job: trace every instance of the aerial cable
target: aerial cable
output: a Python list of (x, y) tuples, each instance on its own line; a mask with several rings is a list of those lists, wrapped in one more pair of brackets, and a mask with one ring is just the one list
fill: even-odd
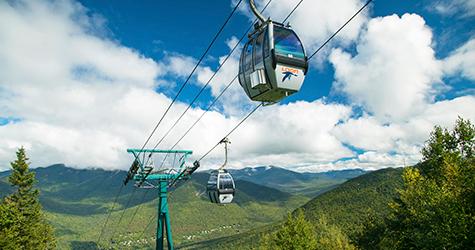
[[(180, 138), (171, 148), (170, 150), (173, 150), (190, 131), (202, 118), (210, 109), (222, 95), (234, 82), (237, 78), (238, 76), (237, 74), (234, 78), (223, 90), (213, 101), (197, 120), (190, 127)], [(286, 17), (283, 22), (287, 21), (304, 0), (301, 0)], [(232, 50), (226, 59), (227, 61), (227, 59), (236, 48), (238, 44), (242, 41), (249, 31), (253, 26), (252, 24), (241, 38), (234, 48)], [(272, 1), (273, 0), (269, 0), (261, 12), (265, 11), (265, 10)], [(162, 162), (160, 167), (164, 165), (163, 164), (168, 155), (169, 154), (167, 154)], [(257, 20), (257, 18), (254, 22), (254, 24)], [(213, 77), (209, 79), (211, 80), (214, 76), (213, 74)]]
[[(114, 208), (118, 198), (122, 191), (123, 185), (120, 186), (119, 190), (114, 199), (114, 203), (112, 207), (110, 208), (109, 209), (107, 215), (108, 213), (106, 220), (101, 229), (101, 232), (97, 241), (96, 240), (96, 244), (99, 244), (101, 239), (104, 232), (104, 230), (107, 224), (112, 211), (113, 211)], [(113, 174), (108, 177), (105, 178), (107, 179), (116, 176), (120, 171), (121, 170), (116, 170)], [(104, 184), (101, 181), (101, 183), (92, 189), (93, 190), (99, 190), (99, 187)]]
[[(317, 53), (332, 39), (352, 20), (367, 6), (374, 0), (368, 0), (365, 5), (362, 6), (348, 21), (344, 24), (321, 46), (309, 57), (309, 59), (311, 58)], [(263, 103), (261, 103), (258, 105), (245, 117), (225, 136), (223, 138), (227, 137), (237, 129), (243, 122), (247, 120), (248, 117), (254, 113), (257, 109), (263, 105)], [(219, 142), (215, 145), (206, 153), (199, 159), (197, 160), (198, 162), (202, 160), (208, 156), (221, 142), (221, 139), (220, 142)], [(300, 1), (298, 5), (301, 3)]]
[(157, 213), (156, 212), (152, 218), (151, 218), (146, 226), (139, 236), (138, 238), (140, 239), (143, 235), (144, 236), (145, 233), (147, 229), (151, 226), (152, 222), (154, 222), (155, 221), (157, 217)]
[(121, 214), (118, 222), (116, 227), (113, 227), (111, 236), (111, 240), (112, 240), (116, 232), (116, 229), (119, 227), (124, 215), (126, 210), (130, 203), (137, 189), (135, 188), (134, 188), (128, 199), (124, 208)]
[[(250, 113), (249, 113), (234, 127), (215, 145), (209, 150), (200, 158), (197, 160), (196, 160), (194, 164), (198, 163), (197, 167), (195, 168), (199, 168), (199, 162), (205, 158), (219, 145), (228, 137), (245, 121), (258, 109), (262, 106), (264, 105), (264, 103), (260, 103), (260, 104), (254, 107), (254, 109), (252, 109)], [(169, 186), (170, 187), (171, 187), (183, 176), (181, 175), (185, 172), (181, 172), (179, 176), (174, 179)]]
[[(184, 138), (197, 124), (204, 116), (216, 103), (219, 99), (233, 83), (237, 80), (237, 76), (235, 76), (220, 93), (208, 106), (200, 116), (188, 129), (170, 149), (171, 150), (175, 149), (175, 148)], [(167, 153), (164, 158), (159, 168), (161, 168), (169, 154)]]
[[(156, 149), (161, 143), (168, 135), (183, 117), (185, 114), (192, 106), (198, 98), (214, 78), (223, 66), (228, 60), (244, 38), (245, 38), (251, 29), (252, 29), (253, 25), (251, 25), (244, 33), (239, 40), (231, 50), (226, 57), (213, 74), (208, 80), (205, 85), (202, 86), (200, 90), (185, 110), (174, 123), (169, 129), (155, 145), (152, 149)], [(205, 114), (212, 107), (221, 96), (224, 92), (220, 92), (222, 93), (217, 97), (214, 100), (208, 109), (206, 109)], [(262, 10), (262, 13), (268, 7), (272, 0), (269, 0), (266, 4)], [(204, 114), (198, 119), (198, 120), (195, 124), (199, 121)], [(230, 84), (224, 89), (225, 92)], [(253, 23), (257, 22), (256, 18)], [(165, 157), (165, 160), (168, 155), (168, 153)], [(236, 76), (234, 79), (237, 79), (237, 74)], [(163, 161), (161, 165), (163, 165)]]
[[(228, 60), (239, 45), (249, 32), (253, 26), (252, 24), (245, 32), (240, 39), (231, 50), (223, 61), (218, 67), (211, 77), (208, 80), (205, 85), (202, 86), (200, 90), (195, 96), (193, 100), (191, 102), (175, 122), (163, 136), (157, 143), (154, 147), (155, 150), (168, 135), (171, 131), (178, 123), (183, 117), (188, 110), (189, 110), (199, 97), (202, 93), (215, 77), (220, 70), (223, 66)], [(264, 11), (267, 7), (272, 1), (273, 0), (269, 0), (265, 6), (262, 11)]]
[(173, 150), (179, 143), (203, 117), (216, 103), (220, 98), (227, 90), (232, 84), (236, 82), (237, 78), (237, 76), (235, 76), (226, 86), (220, 93), (213, 101), (205, 110), (201, 115), (188, 129), (180, 138), (172, 147), (171, 150)]
[[(360, 13), (374, 0), (368, 0), (351, 18), (347, 21), (331, 36), (309, 57), (309, 60), (315, 55), (327, 44), (350, 22)], [(261, 106), (262, 106), (262, 102), (260, 105), (256, 106), (254, 110), (253, 110), (232, 130), (223, 138), (229, 137), (228, 136), (238, 127), (253, 113)], [(205, 158), (205, 157), (219, 145), (219, 141), (217, 144), (198, 160), (197, 159), (198, 162)], [(302, 0), (297, 4), (297, 8), (303, 1), (303, 0)], [(291, 13), (292, 14), (296, 9), (296, 8), (294, 8)], [(285, 20), (286, 20), (290, 17), (288, 15)], [(174, 180), (174, 182), (172, 183), (174, 183), (178, 180)]]
[(349, 19), (331, 36), (308, 58), (309, 60), (314, 56), (328, 43), (349, 23), (361, 12), (374, 0), (368, 0), (353, 16)]
[[(360, 8), (353, 16), (334, 33), (330, 38), (325, 41), (325, 43), (320, 46), (309, 58), (310, 59), (315, 55), (331, 40), (350, 22), (368, 5), (372, 2), (372, 0), (368, 0), (365, 5)], [(231, 134), (245, 121), (259, 108), (264, 104), (260, 103), (231, 130), (224, 138), (228, 137)], [(197, 161), (199, 162), (205, 158), (219, 145), (221, 141), (215, 145)], [(301, 0), (288, 16), (284, 19), (284, 23), (303, 1), (304, 0)], [(149, 222), (149, 223), (144, 230), (141, 235), (143, 235), (148, 227), (150, 226), (151, 222)], [(229, 87), (235, 80), (237, 76), (226, 86)], [(196, 121), (185, 134), (186, 135), (197, 122)], [(205, 111), (199, 119), (204, 115), (207, 111)], [(177, 180), (178, 179), (175, 179), (172, 184), (174, 184)], [(224, 92), (220, 92), (222, 93), (218, 96), (220, 97)], [(182, 136), (179, 141), (185, 137), (183, 136)], [(175, 147), (178, 143), (177, 143), (173, 146)]]
[[(321, 46), (309, 57), (309, 59), (311, 58), (317, 53), (332, 39), (350, 22), (367, 6), (374, 0), (368, 0), (365, 5), (362, 6), (348, 21), (344, 24)], [(227, 137), (237, 129), (243, 122), (247, 120), (248, 117), (254, 113), (257, 109), (263, 105), (263, 103), (261, 103), (258, 105), (245, 117), (225, 136), (223, 138)], [(204, 159), (205, 158), (220, 144), (221, 140), (215, 145), (206, 153), (199, 159), (197, 160), (198, 162)]]
[[(157, 123), (145, 142), (141, 148), (141, 150), (143, 150), (154, 134), (165, 117), (187, 84), (198, 67), (204, 58), (223, 30), (242, 2), (242, 0), (240, 0), (236, 5), (223, 24), (213, 38), (211, 42), (196, 64), (191, 72), (186, 79), (184, 83), (183, 83), (170, 104), (169, 105)], [(140, 154), (140, 151), (135, 158), (137, 159)]]
[[(245, 121), (258, 109), (264, 104), (262, 103), (261, 103), (258, 105), (240, 121), (237, 125), (226, 134), (223, 138), (227, 138)], [(199, 162), (205, 158), (221, 143), (223, 139), (220, 140), (220, 141), (204, 154), (202, 157), (197, 160)]]
[[(331, 40), (352, 20), (367, 6), (368, 6), (371, 1), (372, 3), (372, 0), (368, 0), (365, 5), (360, 9), (342, 26), (327, 40), (326, 39), (325, 43), (320, 46), (309, 58), (310, 59), (315, 55)], [(253, 114), (257, 109), (263, 105), (263, 103), (261, 103), (257, 106), (245, 117), (224, 137), (223, 138), (227, 137), (237, 129), (243, 122), (249, 118), (249, 116)], [(196, 161), (198, 162), (202, 160), (208, 156), (220, 143), (219, 142), (214, 146), (205, 154), (198, 160)], [(142, 235), (144, 234), (149, 225), (148, 224), (142, 233)], [(173, 181), (172, 185), (177, 181), (179, 177)], [(293, 9), (291, 13), (293, 13), (294, 12), (296, 8)], [(300, 3), (304, 0), (300, 1), (298, 5), (300, 5)], [(287, 21), (288, 17), (286, 17)]]
[(118, 198), (123, 189), (124, 185), (120, 185), (120, 187), (119, 191), (116, 195), (114, 199), (113, 205), (112, 206), (109, 210), (108, 215), (105, 222), (102, 227), (101, 232), (97, 241), (96, 240), (96, 245), (98, 245), (99, 244), (104, 232), (104, 230), (110, 218), (111, 214), (117, 203)]
[[(149, 228), (152, 223), (153, 222), (155, 221), (158, 215), (157, 213), (154, 213), (154, 215), (149, 221), (142, 232), (141, 233), (138, 238), (140, 239), (145, 233), (148, 228)], [(172, 193), (169, 193), (169, 194), (168, 198), (171, 199), (172, 197)]]
[(128, 224), (127, 225), (127, 229), (130, 226), (134, 219), (139, 209), (142, 205), (145, 200), (147, 194), (150, 189), (146, 189), (148, 190), (145, 190), (143, 196), (142, 196), (139, 204), (134, 211), (133, 215), (132, 215), (130, 220)]
[(292, 15), (304, 0), (300, 0), (299, 2), (293, 9), (286, 17), (282, 22), (284, 24)]
[[(150, 140), (156, 131), (178, 97), (183, 90), (186, 85), (204, 58), (223, 30), (242, 2), (242, 0), (240, 0), (236, 5), (223, 24), (215, 35), (205, 51), (202, 55), (197, 63), (185, 81), (181, 86), (174, 98), (165, 111), (160, 119), (155, 126), (150, 134), (141, 148), (142, 151)], [(105, 223), (102, 229), (101, 228), (101, 233), (97, 242), (98, 244), (103, 234), (104, 229), (108, 221), (115, 204), (109, 212)], [(123, 185), (121, 185), (119, 192), (116, 197), (116, 200), (122, 189)], [(135, 157), (135, 162), (140, 155), (140, 151)], [(147, 161), (148, 163), (148, 158)]]

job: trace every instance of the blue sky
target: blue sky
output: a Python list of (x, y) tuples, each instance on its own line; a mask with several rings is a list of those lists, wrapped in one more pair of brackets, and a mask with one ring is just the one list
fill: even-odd
[[(162, 59), (166, 53), (177, 53), (199, 58), (220, 26), (232, 10), (235, 4), (228, 1), (213, 0), (205, 3), (194, 1), (175, 1), (168, 3), (166, 8), (155, 1), (142, 1), (139, 5), (134, 1), (120, 1), (113, 4), (106, 1), (86, 1), (82, 0), (81, 3), (89, 9), (91, 16), (100, 15), (107, 21), (108, 35), (128, 47), (135, 48), (143, 54), (156, 60)], [(433, 29), (434, 35), (436, 57), (442, 58), (465, 42), (475, 34), (473, 27), (475, 23), (473, 18), (457, 18), (453, 16), (442, 15), (433, 10), (436, 1), (376, 1), (371, 6), (371, 16), (384, 16), (393, 14), (416, 13), (423, 16), (428, 26)], [(318, 82), (318, 84), (306, 84), (298, 95), (288, 98), (284, 102), (303, 100), (311, 101), (329, 95), (333, 80), (333, 68), (326, 62), (322, 69), (315, 69), (311, 71), (308, 77), (308, 82)], [(221, 36), (221, 40), (234, 36), (240, 37), (249, 26), (249, 18), (240, 13), (233, 17)], [(215, 58), (228, 52), (227, 45), (218, 42), (213, 47), (209, 55), (207, 63), (216, 66)], [(187, 101), (194, 96), (195, 91), (186, 91), (180, 100)], [(471, 81), (464, 79), (450, 79), (457, 82), (457, 85), (465, 85)]]
[[(0, 27), (0, 107), (0, 169), (5, 169), (18, 146), (26, 147), (35, 166), (43, 166), (59, 162), (78, 167), (127, 168), (131, 157), (124, 153), (126, 148), (140, 146), (217, 31), (238, 1), (170, 1), (166, 6), (156, 1), (50, 1), (8, 1), (0, 4), (0, 14), (5, 20)], [(404, 163), (416, 163), (420, 158), (420, 149), (434, 125), (451, 126), (458, 115), (475, 120), (475, 24), (475, 0), (439, 1), (375, 1), (360, 15), (313, 60), (301, 91), (278, 104), (262, 109), (230, 138), (233, 142), (231, 152), (233, 167), (276, 165), (300, 171), (318, 171), (359, 167), (369, 169), (400, 166)], [(308, 53), (312, 52), (365, 2), (358, 0), (305, 0), (289, 20), (304, 42)], [(244, 2), (217, 40), (152, 140), (153, 144), (161, 137), (211, 75), (232, 46), (253, 20)], [(194, 150), (196, 159), (236, 124), (253, 106), (236, 82), (214, 109), (178, 147)], [(166, 148), (173, 144), (211, 101), (236, 74), (239, 50), (228, 61), (187, 116), (160, 146)], [(291, 11), (297, 0), (274, 0), (264, 14), (279, 21)], [(204, 168), (214, 168), (221, 160), (221, 153), (218, 149), (205, 161)], [(261, 8), (265, 1), (256, 1)]]

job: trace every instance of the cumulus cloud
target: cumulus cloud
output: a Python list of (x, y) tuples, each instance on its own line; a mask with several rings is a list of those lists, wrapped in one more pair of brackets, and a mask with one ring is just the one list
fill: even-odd
[[(18, 84), (28, 84), (34, 80), (44, 85), (57, 85), (57, 76), (70, 77), (71, 81), (84, 79), (91, 81), (98, 81), (106, 84), (113, 81), (122, 84), (131, 84), (149, 87), (155, 84), (154, 77), (160, 75), (162, 71), (151, 59), (145, 58), (132, 49), (120, 46), (110, 40), (105, 40), (88, 34), (88, 30), (97, 24), (89, 22), (78, 22), (77, 12), (85, 16), (85, 9), (79, 5), (67, 2), (47, 3), (34, 1), (29, 3), (18, 3), (10, 5), (6, 2), (2, 2), (0, 6), (0, 14), (3, 20), (0, 24), (1, 35), (0, 39), (2, 46), (0, 68), (10, 74), (2, 74), (0, 78), (2, 85), (22, 87)], [(51, 15), (52, 11), (59, 10), (55, 15)]]
[(388, 124), (384, 125), (372, 116), (365, 115), (355, 119), (351, 119), (346, 122), (336, 126), (333, 132), (342, 142), (367, 151), (382, 151), (387, 152), (395, 148), (395, 143), (401, 136), (401, 129), (396, 124)]
[[(303, 42), (308, 52), (315, 50), (319, 46), (354, 14), (358, 10), (364, 5), (365, 1), (357, 0), (335, 0), (331, 1), (319, 0), (314, 0), (310, 1), (303, 1), (300, 5), (288, 20)], [(356, 40), (362, 27), (369, 18), (368, 11), (366, 10), (355, 18), (333, 41), (334, 43), (346, 45)], [(287, 1), (271, 2), (263, 15), (278, 22), (282, 22), (289, 14), (299, 2), (299, 0), (291, 0)], [(247, 5), (244, 5), (239, 9), (248, 16), (251, 21), (255, 19)], [(266, 0), (256, 0), (257, 9), (262, 9), (268, 1)]]
[(370, 19), (365, 31), (358, 42), (356, 56), (339, 49), (334, 49), (330, 57), (331, 62), (335, 68), (335, 89), (347, 94), (353, 102), (363, 106), (378, 118), (388, 120), (403, 120), (421, 111), (427, 103), (432, 100), (434, 92), (434, 84), (440, 82), (442, 72), (440, 62), (436, 60), (432, 46), (432, 34), (430, 28), (426, 26), (423, 18), (415, 14), (405, 14), (401, 17), (395, 15)]
[[(239, 58), (242, 45), (237, 44), (239, 40), (235, 37), (232, 37), (225, 42), (230, 52), (218, 58), (218, 62), (222, 66), (213, 78), (209, 85), (213, 97), (218, 97), (225, 88), (227, 90), (218, 101), (218, 105), (226, 115), (243, 115), (245, 111), (254, 105), (247, 96), (240, 85), (237, 77), (239, 66)], [(197, 78), (199, 83), (206, 84), (211, 78), (217, 69), (207, 68), (198, 72), (197, 73)], [(228, 58), (228, 55), (236, 45), (238, 46)]]
[(453, 0), (449, 1), (443, 0), (444, 1), (438, 0), (433, 3), (430, 8), (434, 10), (436, 12), (442, 15), (449, 16), (457, 15), (462, 18), (466, 18), (475, 16), (475, 0)]
[[(25, 145), (35, 167), (60, 162), (79, 167), (127, 168), (132, 158), (125, 153), (126, 148), (139, 147), (171, 101), (167, 95), (187, 76), (196, 62), (195, 58), (169, 51), (160, 62), (146, 57), (138, 51), (124, 46), (107, 36), (106, 20), (89, 13), (81, 4), (69, 1), (26, 1), (22, 2), (0, 2), (0, 118), (8, 117), (16, 121), (0, 125), (0, 169), (6, 169), (17, 147)], [(353, 41), (358, 41), (357, 54), (353, 56), (341, 49), (332, 51), (331, 59), (335, 68), (338, 89), (367, 109), (362, 117), (355, 117), (351, 106), (328, 102), (323, 99), (262, 107), (230, 136), (231, 144), (229, 166), (235, 168), (260, 165), (275, 165), (302, 171), (319, 171), (360, 167), (370, 169), (399, 166), (418, 160), (420, 149), (433, 125), (451, 126), (458, 115), (474, 120), (475, 97), (469, 96), (435, 102), (431, 99), (434, 87), (442, 74), (431, 46), (431, 32), (418, 15), (393, 16), (372, 19), (362, 34), (360, 30), (368, 20), (367, 14), (362, 16), (343, 33), (338, 44), (343, 47)], [(192, 160), (199, 158), (237, 124), (253, 106), (236, 81), (221, 99), (220, 108), (211, 110), (177, 147), (194, 150)], [(355, 0), (330, 2), (318, 1), (304, 2), (291, 20), (309, 48), (316, 46), (358, 9), (363, 3)], [(238, 49), (210, 84), (211, 96), (217, 96), (237, 74), (239, 55)], [(169, 148), (204, 111), (199, 108), (192, 108), (159, 148)], [(470, 72), (470, 42), (451, 54), (445, 63), (453, 65), (453, 72)], [(187, 103), (176, 102), (148, 146), (158, 141), (186, 107)], [(216, 69), (205, 64), (198, 68), (192, 83), (201, 86), (207, 82)], [(214, 168), (223, 162), (223, 150), (218, 146), (202, 163), (203, 169)], [(295, 1), (290, 1), (270, 7), (269, 11), (276, 20), (283, 17)], [(238, 43), (235, 37), (226, 42), (230, 49)], [(332, 12), (334, 4), (341, 13)], [(219, 63), (223, 62), (226, 56), (220, 56)], [(320, 26), (311, 24), (322, 21)]]
[[(139, 147), (170, 102), (170, 98), (155, 91), (165, 75), (172, 75), (181, 80), (196, 60), (190, 57), (171, 53), (161, 61), (157, 62), (104, 36), (89, 32), (97, 25), (87, 16), (87, 10), (79, 4), (66, 1), (52, 2), (22, 2), (18, 4), (0, 3), (0, 12), (4, 21), (0, 25), (0, 64), (0, 96), (1, 117), (16, 117), (20, 121), (0, 126), (0, 160), (2, 169), (6, 169), (17, 147), (22, 145), (26, 147), (35, 167), (59, 162), (79, 167), (127, 168), (131, 158), (124, 150), (130, 147)], [(315, 101), (263, 108), (231, 137), (234, 166), (272, 164), (285, 166), (305, 162), (332, 161), (353, 154), (334, 137), (328, 134), (335, 124), (349, 116), (350, 109), (342, 105), (327, 104), (321, 101)], [(201, 156), (235, 125), (241, 118), (241, 114), (227, 115), (212, 110), (204, 118), (177, 148), (193, 149), (195, 158)], [(163, 148), (170, 147), (203, 111), (197, 107), (190, 110), (176, 128), (162, 144)], [(186, 108), (186, 103), (176, 103), (151, 141), (156, 142), (177, 117)], [(216, 95), (237, 69), (237, 57), (233, 56), (229, 65), (217, 79), (211, 90)], [(216, 167), (222, 159), (222, 150), (215, 150), (203, 164), (204, 168)], [(197, 78), (202, 84), (211, 74), (209, 68), (203, 67), (198, 70)], [(241, 87), (237, 84), (228, 94), (242, 95)], [(232, 98), (225, 98), (223, 104), (237, 102)], [(228, 45), (236, 44), (235, 39), (230, 39)]]
[[(343, 145), (336, 137), (329, 133), (337, 123), (348, 118), (351, 112), (350, 108), (343, 105), (326, 103), (320, 100), (312, 102), (303, 101), (279, 106), (268, 106), (260, 109), (229, 138), (231, 142), (229, 167), (234, 168), (263, 165), (274, 165), (286, 167), (293, 169), (300, 165), (313, 165), (331, 161), (335, 161), (343, 157), (351, 157), (355, 154)], [(223, 151), (222, 147), (218, 147), (213, 154), (217, 158), (206, 160), (201, 164), (205, 167), (214, 166), (222, 160)], [(220, 139), (219, 135), (215, 135), (211, 141), (215, 142)], [(202, 123), (209, 124), (209, 120)], [(201, 133), (196, 130), (192, 133)], [(231, 123), (236, 124), (237, 120)]]
[[(423, 146), (434, 126), (437, 125), (448, 128), (453, 127), (456, 120), (459, 116), (465, 119), (475, 120), (475, 96), (464, 96), (450, 100), (446, 100), (427, 105), (425, 110), (418, 114), (413, 116), (407, 121), (395, 122), (388, 124), (383, 123), (371, 116), (365, 115), (358, 118), (352, 118), (343, 123), (337, 125), (332, 131), (339, 140), (347, 144), (360, 149), (365, 152), (358, 156), (356, 160), (351, 161), (339, 162), (339, 164), (353, 164), (355, 161), (372, 168), (376, 168), (387, 165), (396, 166), (401, 166), (401, 159), (404, 158), (406, 164), (414, 164), (421, 159), (420, 150)], [(367, 152), (371, 152), (370, 157), (361, 158), (363, 154), (368, 156)], [(375, 161), (371, 159), (385, 159), (384, 164), (380, 161)]]
[[(1, 166), (5, 168), (15, 149), (21, 145), (27, 147), (35, 165), (45, 165), (55, 162), (64, 162), (71, 165), (84, 166), (101, 166), (109, 168), (123, 167), (129, 160), (124, 151), (128, 146), (141, 145), (143, 139), (158, 116), (162, 114), (170, 102), (168, 97), (154, 91), (158, 84), (157, 78), (167, 73), (160, 64), (132, 49), (123, 46), (105, 37), (98, 36), (90, 31), (101, 29), (95, 27), (94, 19), (89, 18), (86, 9), (79, 4), (67, 1), (35, 1), (31, 2), (0, 2), (0, 13), (3, 20), (0, 24), (0, 92), (0, 117), (17, 117), (19, 122), (6, 124), (0, 127), (1, 143)], [(177, 104), (170, 113), (175, 114), (184, 109), (184, 104)], [(199, 116), (194, 109), (189, 116)], [(169, 122), (165, 122), (163, 126), (169, 126)]]
[(460, 76), (464, 77), (473, 81), (475, 81), (475, 38), (472, 38), (464, 44), (459, 48), (454, 51), (451, 55), (444, 60), (444, 70), (447, 75), (452, 75), (452, 76), (460, 74)]
[(337, 104), (327, 104), (320, 100), (311, 103), (302, 101), (285, 105), (264, 107), (246, 127), (253, 133), (248, 132), (241, 134), (238, 131), (236, 136), (246, 142), (239, 151), (248, 154), (253, 154), (256, 156), (264, 154), (275, 155), (283, 155), (287, 153), (293, 153), (312, 154), (314, 158), (323, 161), (330, 161), (345, 157), (351, 156), (352, 152), (342, 146), (341, 142), (329, 133), (337, 123), (348, 118), (351, 113), (351, 109), (346, 106)]

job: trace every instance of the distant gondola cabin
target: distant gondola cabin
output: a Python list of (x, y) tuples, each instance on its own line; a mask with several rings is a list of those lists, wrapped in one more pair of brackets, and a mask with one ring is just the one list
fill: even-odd
[(211, 172), (210, 177), (207, 184), (207, 193), (209, 198), (211, 202), (221, 204), (226, 204), (231, 203), (234, 197), (235, 191), (235, 184), (233, 179), (229, 172), (223, 169), (219, 170), (215, 170)]

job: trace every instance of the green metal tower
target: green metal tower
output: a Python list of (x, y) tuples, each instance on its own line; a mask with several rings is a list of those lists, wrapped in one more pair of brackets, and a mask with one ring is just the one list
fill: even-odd
[[(134, 180), (136, 188), (156, 188), (158, 191), (158, 201), (156, 239), (156, 249), (164, 250), (164, 238), (166, 233), (168, 249), (174, 249), (172, 237), (172, 233), (167, 199), (168, 195), (168, 188), (180, 180), (184, 180), (190, 178), (192, 173), (200, 166), (196, 163), (191, 167), (185, 166), (186, 159), (193, 153), (189, 150), (174, 150), (142, 149), (127, 149), (127, 152), (133, 154), (135, 160), (130, 168), (124, 183), (125, 186), (130, 180)], [(168, 155), (173, 155), (173, 163), (168, 166), (162, 166), (158, 169), (154, 167), (152, 157), (157, 154), (164, 155), (163, 160), (164, 163), (167, 158), (172, 159)], [(147, 152), (149, 157), (144, 157)], [(144, 155), (140, 160), (140, 154)]]

